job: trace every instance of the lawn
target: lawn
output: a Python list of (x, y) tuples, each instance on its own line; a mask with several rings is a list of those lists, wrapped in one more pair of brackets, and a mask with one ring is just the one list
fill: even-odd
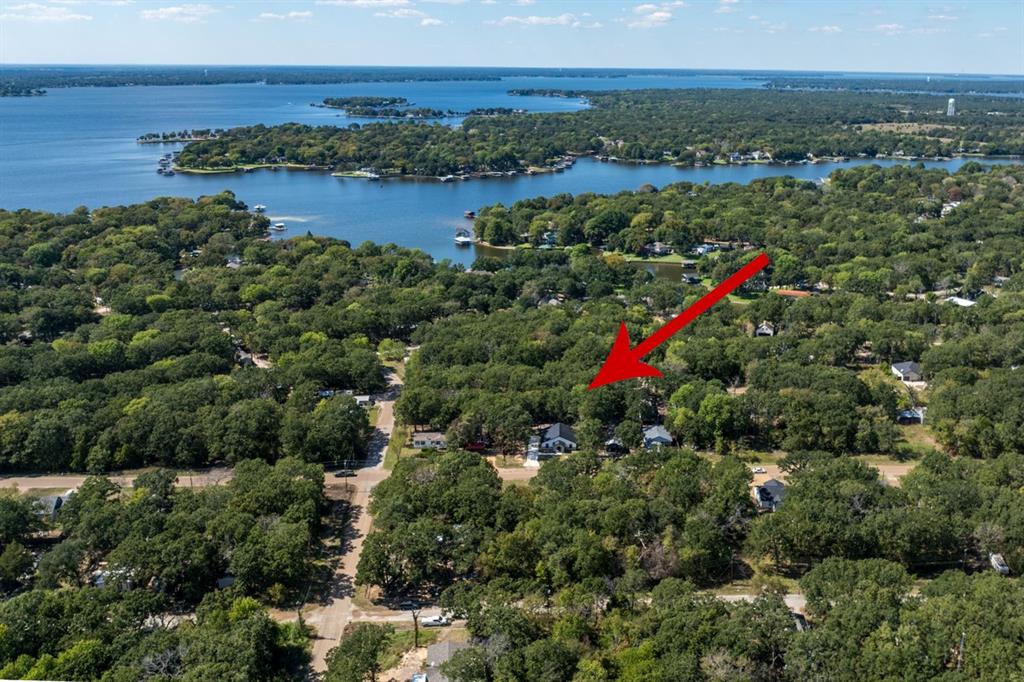
[[(408, 651), (414, 648), (414, 629), (397, 629), (391, 637), (388, 647), (381, 655), (378, 662), (381, 669), (387, 671), (398, 665), (403, 655)], [(440, 633), (439, 629), (430, 629), (419, 627), (419, 646), (424, 647), (436, 642)]]
[(389, 441), (385, 453), (383, 467), (388, 470), (392, 469), (400, 458), (404, 455), (413, 455), (420, 452), (414, 448), (406, 447), (410, 435), (410, 431), (409, 427), (396, 424)]

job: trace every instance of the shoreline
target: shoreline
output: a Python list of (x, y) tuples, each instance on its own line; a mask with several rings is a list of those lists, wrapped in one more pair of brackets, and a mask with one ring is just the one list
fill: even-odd
[[(198, 167), (174, 166), (173, 170), (177, 173), (201, 175), (206, 174), (224, 174), (278, 169), (329, 172), (333, 177), (357, 179), (380, 180), (389, 179), (430, 180), (448, 182), (536, 175), (562, 172), (572, 168), (573, 164), (549, 166), (530, 166), (526, 170), (506, 171), (479, 171), (468, 174), (444, 176), (382, 173), (375, 177), (366, 171), (337, 171), (328, 166), (306, 165), (295, 163), (253, 163), (222, 167)], [(909, 162), (947, 162), (960, 158), (977, 160), (983, 163), (986, 159), (1024, 161), (1024, 155), (988, 155), (972, 152), (965, 152), (950, 156), (934, 157), (903, 156), (849, 157), (818, 157), (801, 161), (745, 160), (740, 161), (720, 160), (689, 164), (663, 160), (634, 160), (590, 154), (579, 154), (565, 157), (574, 159), (589, 158), (601, 163), (613, 163), (627, 165), (667, 165), (681, 169), (694, 169), (751, 165), (774, 166), (781, 168), (803, 165), (840, 164), (855, 162), (894, 161)]]

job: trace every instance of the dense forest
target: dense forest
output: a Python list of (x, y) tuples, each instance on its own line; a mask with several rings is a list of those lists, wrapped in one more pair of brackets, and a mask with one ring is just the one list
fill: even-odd
[[(228, 485), (195, 490), (174, 487), (175, 473), (161, 469), (141, 476), (125, 491), (105, 478), (89, 478), (58, 512), (59, 541), (48, 546), (36, 563), (33, 588), (15, 593), (0, 603), (0, 679), (129, 680), (149, 679), (218, 680), (298, 679), (306, 660), (306, 632), (301, 624), (281, 625), (271, 620), (261, 601), (279, 602), (308, 581), (323, 502), (323, 469), (294, 459), (282, 459), (273, 466), (252, 459), (238, 465)], [(41, 524), (30, 499), (0, 494), (0, 518), (4, 519), (0, 568), (0, 582), (6, 592), (33, 569), (33, 556), (24, 546)]]
[[(614, 243), (623, 233), (642, 242), (662, 238), (684, 247), (702, 240), (749, 240), (768, 252), (773, 266), (742, 288), (734, 306), (715, 307), (652, 356), (666, 377), (634, 386), (584, 392), (621, 318), (638, 339), (701, 294), (706, 283), (721, 281), (757, 251), (741, 249), (716, 251), (695, 260), (703, 279), (696, 285), (648, 280), (618, 254), (597, 258), (588, 243), (561, 250), (519, 249), (511, 258), (512, 264), (567, 261), (567, 270), (547, 266), (516, 306), (487, 315), (469, 312), (418, 327), (412, 338), (421, 347), (410, 364), (398, 411), (405, 422), (449, 430), (449, 437), (463, 443), (484, 437), (515, 451), (532, 424), (560, 421), (575, 424), (582, 444), (595, 448), (614, 432), (627, 446), (639, 443), (641, 425), (661, 421), (679, 442), (726, 451), (735, 447), (898, 453), (903, 449), (894, 422), (898, 410), (929, 404), (929, 423), (938, 441), (955, 453), (989, 457), (1024, 446), (1024, 421), (1016, 407), (1024, 386), (1024, 329), (1020, 315), (1022, 280), (1019, 248), (1024, 220), (1022, 167), (967, 166), (957, 174), (914, 168), (860, 168), (835, 172), (823, 187), (786, 178), (758, 181), (748, 186), (670, 186), (662, 190), (526, 200), (511, 207), (481, 210), (477, 229), (500, 222), (512, 231), (558, 229), (559, 239)], [(904, 386), (889, 373), (889, 363), (920, 361), (931, 389), (925, 394)], [(943, 218), (940, 207), (953, 196), (962, 202)], [(773, 334), (755, 338), (754, 327), (767, 320)], [(957, 306), (945, 300), (954, 293), (973, 305)], [(492, 281), (501, 283), (508, 272), (498, 263)]]
[[(28, 497), (0, 496), (0, 677), (127, 680), (290, 679), (302, 674), (309, 634), (302, 624), (276, 624), (264, 605), (292, 604), (311, 577), (326, 510), (322, 464), (363, 457), (369, 432), (367, 412), (344, 392), (377, 392), (385, 387), (383, 356), (412, 347), (395, 413), (404, 427), (446, 430), (450, 451), (404, 455), (375, 490), (355, 583), (393, 599), (435, 600), (465, 622), (472, 641), (444, 667), (455, 681), (1012, 679), (1022, 667), (1021, 583), (988, 570), (990, 553), (1001, 552), (1014, 576), (1024, 570), (1024, 248), (1024, 166), (968, 164), (955, 173), (918, 167), (860, 167), (836, 172), (822, 186), (780, 177), (741, 186), (677, 185), (616, 194), (539, 198), (479, 211), (478, 228), (516, 243), (554, 232), (555, 248), (510, 249), (505, 258), (480, 258), (470, 270), (392, 245), (359, 245), (308, 235), (268, 241), (268, 222), (230, 194), (58, 213), (0, 210), (0, 473), (233, 464), (231, 482), (202, 489), (174, 487), (174, 473), (154, 469), (123, 489), (102, 476), (91, 477), (52, 519), (41, 519)], [(586, 391), (621, 320), (638, 340), (762, 250), (773, 260), (765, 272), (647, 358), (665, 376)], [(461, 447), (483, 441), (494, 454), (520, 455), (535, 430), (554, 421), (573, 425), (582, 452), (546, 462), (528, 485), (505, 485), (490, 462)], [(370, 680), (389, 628), (366, 624), (351, 631), (328, 659), (328, 680)], [(681, 250), (715, 243), (716, 250), (694, 254), (696, 281), (658, 279), (620, 253), (658, 240)], [(786, 501), (771, 514), (758, 510), (750, 494), (752, 457), (775, 457), (786, 482)], [(915, 463), (896, 486), (869, 463), (880, 457)], [(760, 597), (733, 604), (713, 596), (740, 578)], [(890, 363), (918, 361), (924, 379), (909, 386), (892, 375)], [(645, 449), (643, 428), (663, 425), (676, 446)], [(784, 600), (798, 588), (806, 600), (807, 626)], [(901, 425), (902, 411), (927, 407), (925, 424)]]
[[(346, 171), (369, 168), (388, 173), (425, 176), (511, 172), (550, 168), (565, 155), (595, 155), (626, 161), (670, 162), (684, 165), (755, 161), (798, 162), (812, 157), (947, 156), (964, 153), (999, 155), (1024, 153), (1024, 102), (999, 97), (962, 97), (956, 117), (947, 117), (944, 98), (924, 95), (740, 90), (638, 90), (614, 92), (566, 92), (562, 95), (586, 97), (591, 107), (577, 112), (467, 117), (459, 127), (425, 124), (376, 123), (343, 127), (289, 124), (235, 128), (213, 140), (193, 142), (185, 147), (178, 162), (181, 168), (231, 169), (246, 164), (297, 164)], [(522, 94), (552, 94), (546, 91), (526, 91)]]
[[(528, 486), (502, 488), (492, 469), (473, 455), (458, 453), (403, 459), (373, 497), (375, 528), (366, 541), (356, 580), (391, 590), (441, 591), (440, 602), (466, 620), (474, 645), (457, 653), (443, 670), (455, 682), (502, 680), (888, 680), (983, 679), (1015, 674), (1024, 662), (1019, 610), (1024, 603), (1022, 585), (991, 572), (969, 575), (959, 570), (933, 573), (994, 547), (1010, 547), (1022, 558), (1024, 460), (1018, 453), (984, 465), (932, 454), (897, 488), (886, 486), (872, 469), (860, 463), (807, 452), (787, 460), (792, 492), (776, 514), (755, 514), (748, 491), (749, 471), (733, 457), (713, 463), (688, 451), (655, 450), (607, 462), (583, 453), (545, 464)], [(698, 588), (744, 573), (741, 552), (760, 567), (753, 582), (762, 597), (730, 604)], [(788, 585), (771, 568), (798, 577), (811, 627), (795, 616), (783, 600)], [(934, 571), (918, 590), (910, 568)]]

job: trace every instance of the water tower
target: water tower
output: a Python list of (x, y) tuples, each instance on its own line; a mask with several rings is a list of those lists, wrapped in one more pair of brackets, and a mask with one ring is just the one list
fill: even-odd
[(947, 116), (952, 117), (956, 115), (956, 107), (955, 98), (949, 98), (947, 104)]

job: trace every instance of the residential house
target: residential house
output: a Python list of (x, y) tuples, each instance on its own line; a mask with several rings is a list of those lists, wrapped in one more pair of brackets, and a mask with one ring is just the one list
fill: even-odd
[(39, 516), (46, 519), (51, 522), (55, 521), (60, 510), (63, 506), (75, 493), (75, 489), (69, 489), (62, 495), (55, 495), (38, 497), (36, 511)]
[(944, 300), (948, 303), (961, 307), (971, 307), (976, 305), (976, 301), (961, 297), (957, 296), (949, 296)]
[(449, 678), (444, 675), (441, 671), (440, 666), (450, 660), (456, 652), (471, 646), (468, 642), (445, 641), (429, 645), (427, 648), (425, 679), (431, 682), (448, 682)]
[(572, 452), (578, 448), (578, 440), (574, 431), (571, 426), (563, 423), (554, 423), (541, 434), (539, 448), (541, 452), (545, 451), (559, 453)]
[(923, 371), (921, 367), (917, 362), (911, 361), (905, 361), (896, 363), (891, 365), (891, 373), (903, 382), (918, 382), (923, 381)]
[(643, 433), (645, 449), (649, 449), (671, 445), (673, 441), (672, 437), (666, 429), (660, 425), (654, 425), (645, 428)]
[(358, 406), (368, 407), (374, 404), (373, 398), (369, 395), (355, 395), (354, 398)]
[(646, 253), (651, 256), (664, 256), (672, 254), (674, 251), (670, 245), (662, 242), (656, 241), (645, 248)]
[(755, 337), (773, 337), (776, 332), (775, 327), (770, 321), (762, 321), (762, 323), (757, 326), (754, 333)]
[(417, 432), (413, 434), (412, 440), (414, 448), (421, 449), (436, 449), (440, 450), (446, 448), (446, 439), (444, 433), (430, 431), (424, 432)]
[(775, 511), (783, 501), (786, 494), (785, 485), (776, 479), (771, 479), (754, 488), (754, 499), (759, 509), (763, 511)]

